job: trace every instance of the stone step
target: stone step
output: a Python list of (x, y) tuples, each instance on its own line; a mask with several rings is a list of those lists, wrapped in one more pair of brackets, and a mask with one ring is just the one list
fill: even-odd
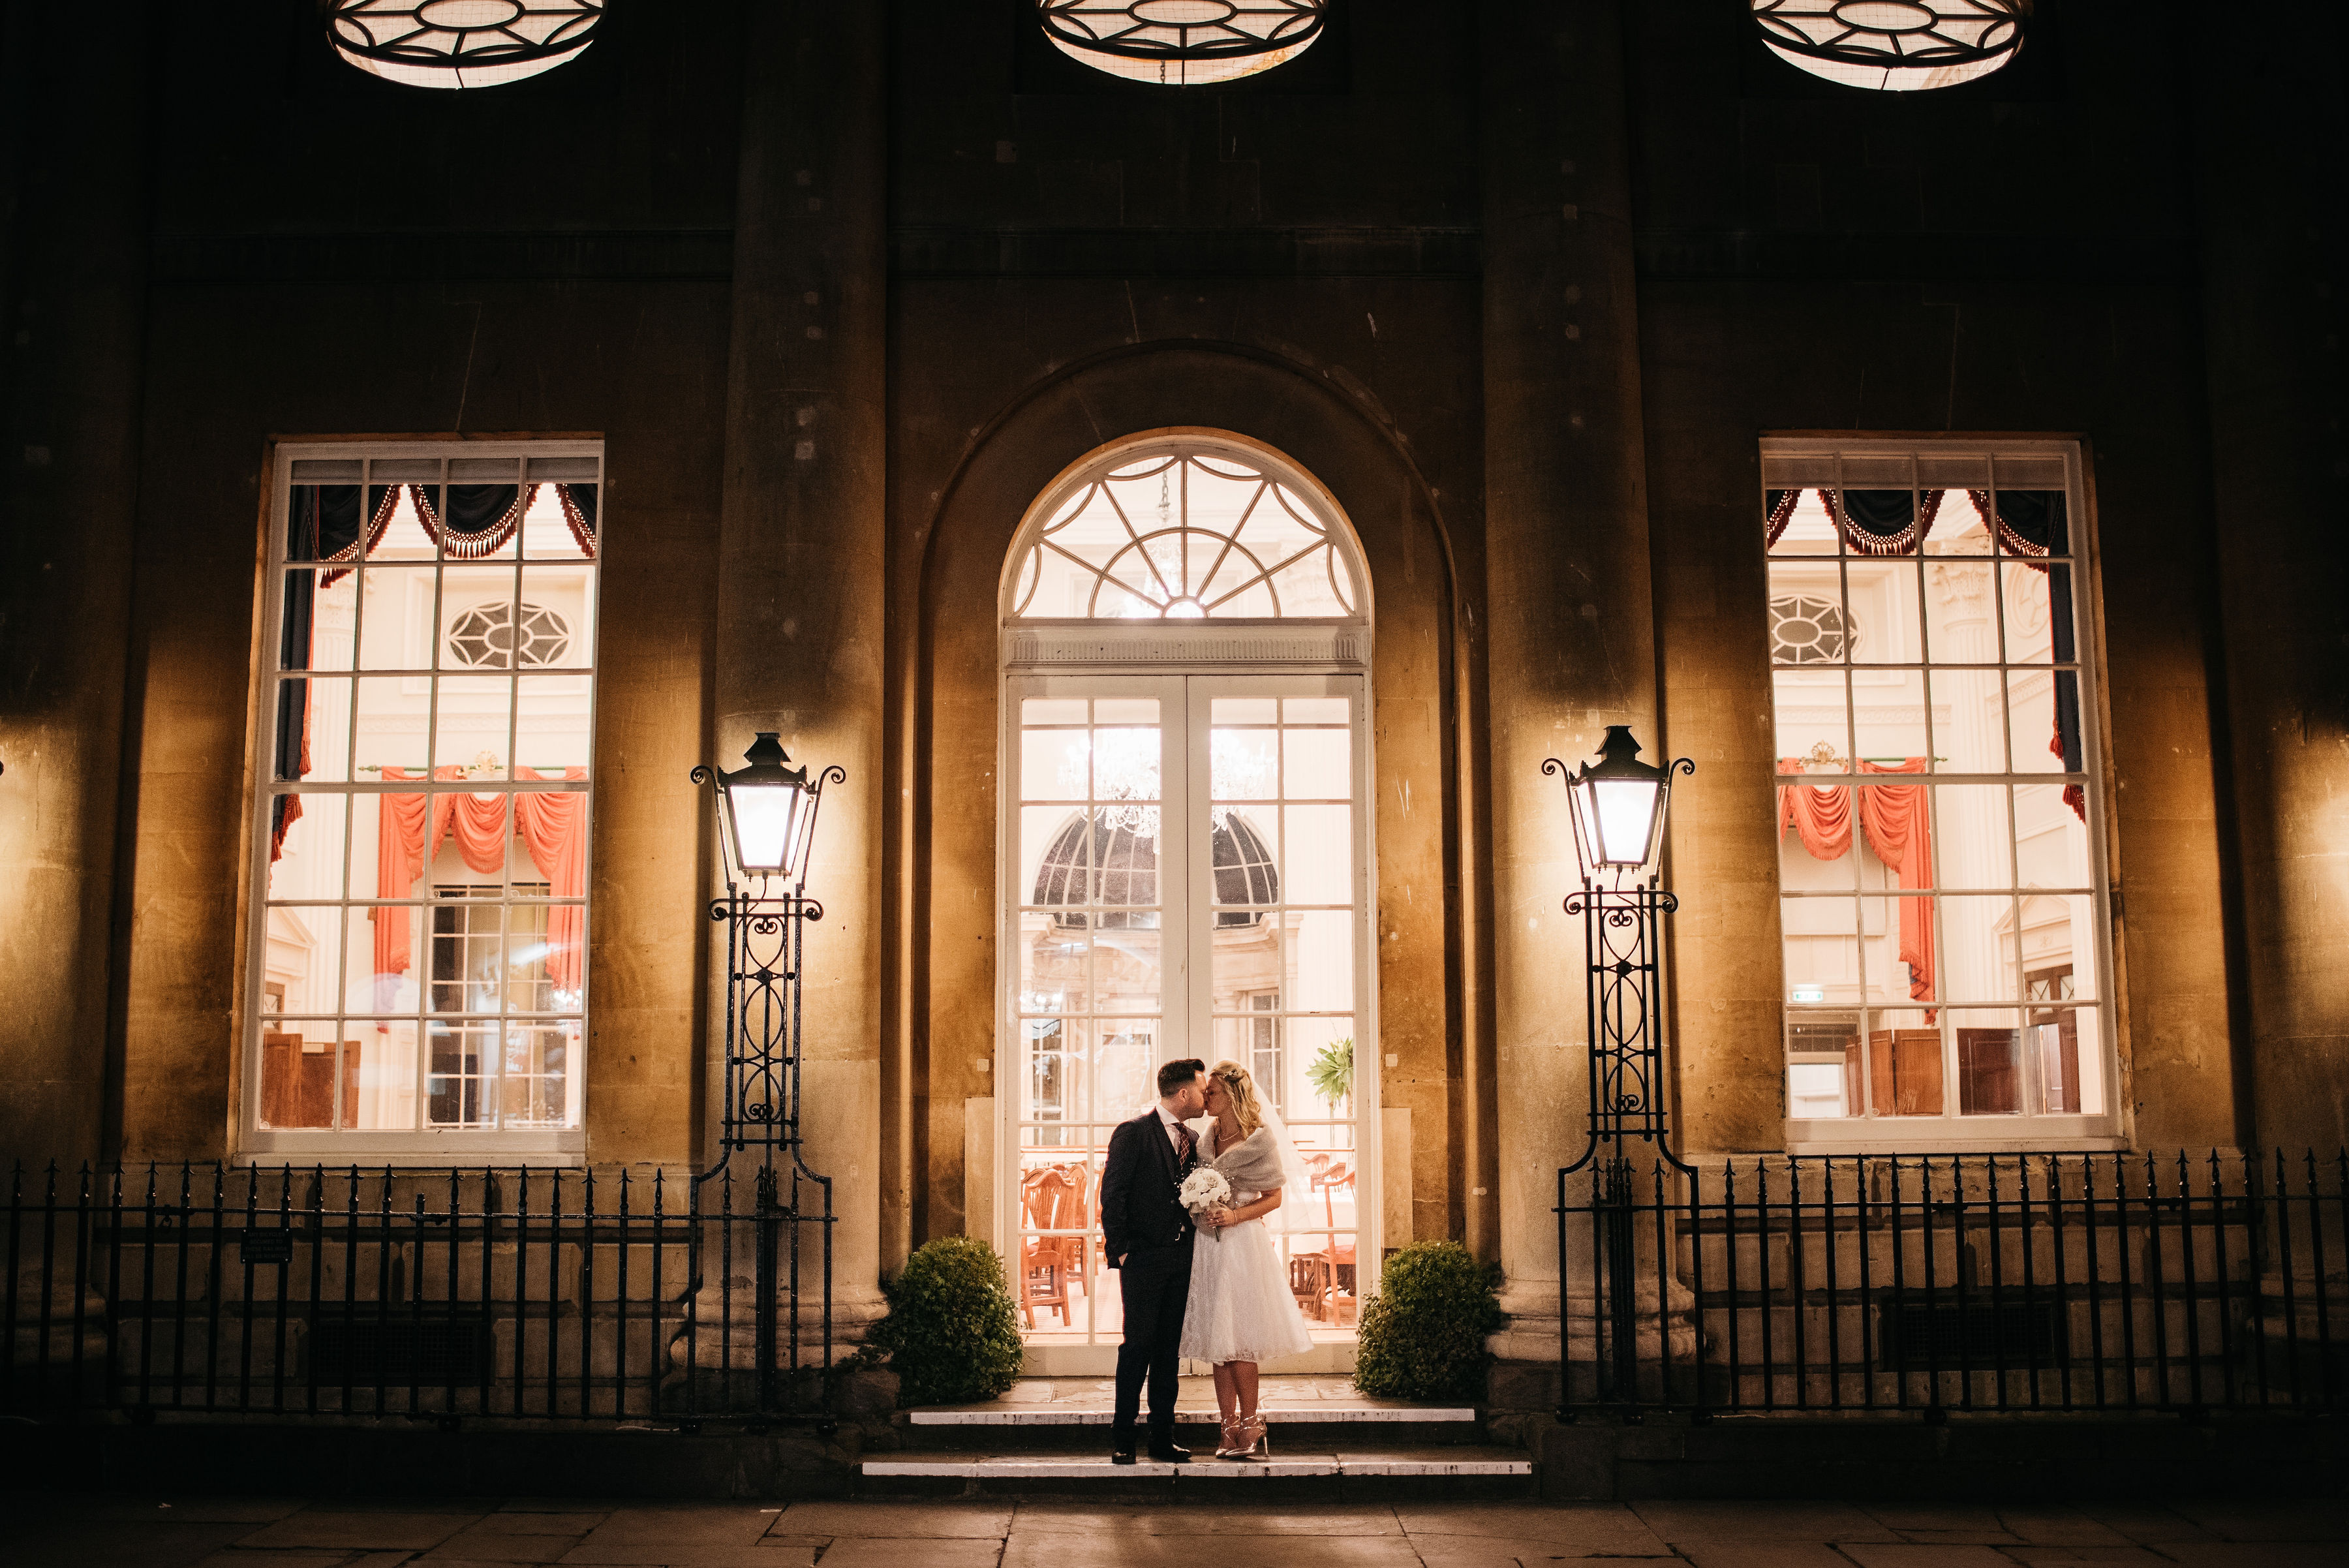
[[(1394, 1447), (1446, 1447), (1482, 1441), (1478, 1413), (1474, 1407), (1315, 1402), (1291, 1406), (1267, 1404), (1259, 1411), (1284, 1447), (1331, 1451)], [(996, 1404), (988, 1407), (916, 1409), (897, 1417), (908, 1444), (955, 1451), (1041, 1452), (1097, 1449), (1103, 1445), (1112, 1412), (1098, 1406)], [(1178, 1440), (1189, 1447), (1213, 1447), (1218, 1427), (1214, 1407), (1177, 1407)]]
[(1132, 1466), (1114, 1465), (1100, 1449), (1082, 1453), (931, 1451), (877, 1455), (861, 1463), (858, 1490), (863, 1495), (1051, 1492), (1157, 1492), (1238, 1486), (1302, 1497), (1355, 1494), (1521, 1497), (1532, 1494), (1533, 1462), (1522, 1449), (1469, 1445), (1362, 1449), (1303, 1447), (1276, 1441), (1269, 1460), (1242, 1462), (1216, 1461), (1208, 1451), (1178, 1467), (1143, 1459)]

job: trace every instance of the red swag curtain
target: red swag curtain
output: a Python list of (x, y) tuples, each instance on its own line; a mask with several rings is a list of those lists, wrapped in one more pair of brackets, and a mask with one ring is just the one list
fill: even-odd
[[(450, 793), (430, 795), (429, 825), (424, 794), (388, 794), (380, 797), (378, 898), (404, 899), (453, 830), (463, 863), (480, 876), (501, 872), (505, 856), (507, 795)], [(584, 889), (585, 836), (585, 795), (573, 793), (516, 794), (513, 827), (557, 898), (578, 898)], [(580, 907), (572, 904), (549, 909), (547, 965), (550, 981), (557, 990), (578, 990), (582, 970)], [(413, 962), (409, 910), (407, 907), (378, 907), (368, 911), (374, 925), (375, 972), (379, 976), (404, 973)], [(424, 774), (388, 766), (380, 774), (387, 782), (422, 778)], [(451, 765), (434, 771), (435, 779), (456, 780), (465, 777), (462, 767)], [(514, 770), (517, 780), (540, 780), (547, 776), (527, 767)], [(565, 779), (585, 778), (585, 767), (564, 769)]]
[[(1876, 857), (1895, 870), (1901, 890), (1920, 890), (1932, 887), (1932, 859), (1927, 784), (1869, 786), (1788, 784), (1778, 786), (1779, 833), (1794, 826), (1807, 853), (1818, 861), (1838, 860), (1850, 848), (1856, 794), (1860, 828)], [(1936, 974), (1931, 900), (1920, 898), (1899, 898), (1899, 957), (1909, 966), (1912, 1000), (1932, 1001)], [(1889, 765), (1862, 761), (1858, 770), (1865, 774), (1923, 774), (1927, 759), (1917, 757)], [(1780, 773), (1800, 773), (1806, 765), (1800, 758), (1780, 759)]]

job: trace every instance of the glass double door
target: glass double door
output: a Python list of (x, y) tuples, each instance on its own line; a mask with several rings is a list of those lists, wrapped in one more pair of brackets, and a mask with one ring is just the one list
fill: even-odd
[(1018, 677), (1010, 682), (1005, 928), (1007, 996), (999, 1092), (1008, 1110), (999, 1194), (1024, 1324), (1032, 1338), (1081, 1344), (1116, 1340), (1122, 1331), (1115, 1278), (1101, 1260), (1098, 1188), (1110, 1132), (1153, 1104), (1159, 1064), (1182, 1057), (1240, 1061), (1289, 1127), (1311, 1174), (1310, 1190), (1285, 1195), (1284, 1268), (1311, 1329), (1350, 1334), (1357, 1308), (1358, 1194), (1375, 1191), (1361, 1127), (1375, 1126), (1375, 1043), (1371, 1039), (1366, 694), (1361, 675)]

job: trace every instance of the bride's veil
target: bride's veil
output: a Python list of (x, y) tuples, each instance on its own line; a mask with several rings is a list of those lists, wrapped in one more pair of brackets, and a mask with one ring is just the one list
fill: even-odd
[(1264, 1219), (1268, 1230), (1277, 1233), (1289, 1233), (1304, 1228), (1309, 1219), (1305, 1206), (1311, 1191), (1311, 1178), (1284, 1119), (1268, 1106), (1260, 1106), (1263, 1125), (1272, 1137), (1284, 1178), (1282, 1204)]

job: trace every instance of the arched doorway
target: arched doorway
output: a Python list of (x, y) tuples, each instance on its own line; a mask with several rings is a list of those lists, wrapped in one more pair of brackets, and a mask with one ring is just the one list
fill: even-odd
[(1229, 432), (1180, 430), (1135, 435), (1090, 452), (1048, 485), (1030, 508), (1005, 563), (1000, 607), (1001, 712), (998, 1192), (999, 1242), (1014, 1265), (1033, 1367), (1089, 1369), (1122, 1334), (1114, 1277), (1100, 1262), (1096, 1188), (1110, 1130), (1147, 1106), (1157, 1064), (1183, 1056), (1244, 1061), (1289, 1124), (1314, 1174), (1312, 1190), (1291, 1195), (1285, 1252), (1292, 1288), (1334, 1366), (1350, 1338), (1361, 1286), (1356, 1259), (1377, 1257), (1378, 1148), (1368, 573), (1350, 524), (1326, 488), (1282, 453)]

